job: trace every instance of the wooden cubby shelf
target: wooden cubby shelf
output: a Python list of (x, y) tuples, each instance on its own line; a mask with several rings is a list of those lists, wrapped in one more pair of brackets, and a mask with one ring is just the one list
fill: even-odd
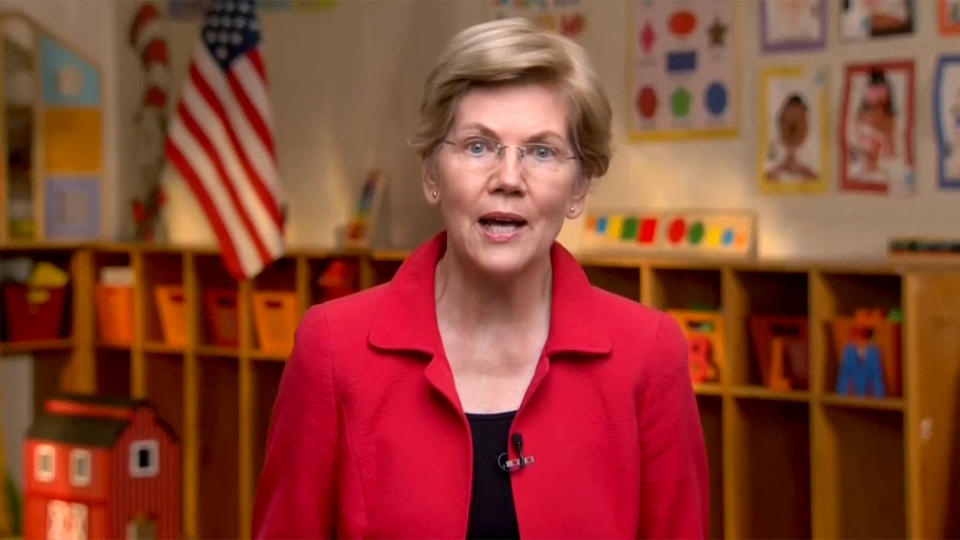
[[(711, 488), (711, 538), (857, 538), (946, 537), (960, 533), (958, 481), (960, 428), (960, 264), (759, 262), (584, 256), (579, 259), (593, 285), (659, 309), (709, 315), (721, 331), (717, 380), (693, 385), (707, 450)], [(120, 244), (34, 245), (0, 246), (0, 258), (20, 255), (53, 262), (72, 274), (63, 339), (36, 343), (0, 343), (0, 354), (33, 353), (35, 408), (57, 390), (118, 394), (150, 399), (181, 441), (184, 538), (248, 538), (254, 489), (264, 458), (266, 435), (289, 348), (264, 349), (255, 324), (254, 296), (261, 292), (281, 292), (294, 299), (292, 327), (308, 307), (338, 293), (318, 281), (333, 264), (346, 264), (361, 290), (390, 280), (408, 253), (401, 251), (292, 251), (253, 280), (233, 280), (214, 250)], [(852, 316), (859, 308), (901, 309), (901, 392), (878, 399), (834, 394), (839, 357), (828, 324), (836, 316)], [(789, 389), (765, 387), (750, 321), (754, 315), (787, 316), (807, 322), (807, 371), (792, 379)], [(119, 345), (98, 342), (93, 290), (102, 267), (130, 266), (134, 274), (132, 343)], [(182, 286), (185, 322), (177, 343), (168, 342), (155, 290), (157, 286)], [(211, 318), (206, 308), (208, 291), (236, 292), (235, 314), (226, 302), (222, 320)]]

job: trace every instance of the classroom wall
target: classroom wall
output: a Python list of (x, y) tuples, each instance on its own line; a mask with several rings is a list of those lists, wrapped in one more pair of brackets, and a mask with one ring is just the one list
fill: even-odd
[[(960, 38), (940, 38), (936, 30), (936, 2), (918, 1), (915, 37), (887, 39), (852, 45), (839, 42), (839, 2), (828, 1), (828, 47), (824, 52), (759, 55), (757, 2), (738, 2), (740, 65), (740, 135), (732, 140), (671, 143), (630, 143), (627, 138), (628, 3), (608, 0), (583, 4), (589, 21), (580, 41), (592, 55), (614, 107), (614, 158), (608, 176), (597, 180), (589, 203), (594, 207), (673, 207), (749, 209), (758, 214), (758, 248), (761, 256), (832, 257), (882, 255), (889, 236), (923, 234), (956, 236), (960, 215), (955, 209), (960, 193), (937, 191), (931, 96), (935, 54), (958, 49)], [(296, 246), (332, 246), (369, 167), (378, 166), (388, 171), (390, 182), (376, 242), (385, 247), (411, 247), (440, 227), (436, 214), (427, 209), (418, 186), (419, 163), (404, 143), (413, 126), (423, 78), (442, 44), (459, 29), (493, 16), (488, 2), (370, 0), (361, 2), (338, 2), (331, 8), (312, 11), (276, 10), (262, 12), (263, 44), (274, 109), (279, 166), (290, 204), (289, 244)], [(837, 121), (844, 63), (851, 60), (913, 58), (916, 63), (915, 135), (917, 194), (906, 198), (836, 193), (836, 124), (831, 129), (831, 193), (821, 195), (777, 197), (760, 194), (755, 179), (757, 67), (783, 63), (830, 68), (830, 121)], [(107, 144), (118, 172), (116, 205), (123, 209), (112, 230), (120, 236), (129, 236), (128, 199), (138, 188), (131, 171), (132, 117), (142, 95), (142, 76), (136, 55), (126, 43), (126, 33), (137, 2), (113, 2), (112, 30), (73, 36), (101, 58), (114, 59), (115, 105), (113, 132), (120, 137)], [(199, 20), (164, 24), (171, 49), (173, 91), (177, 93), (199, 30)], [(213, 241), (185, 191), (172, 190), (171, 218), (178, 240)], [(560, 239), (576, 249), (578, 227), (567, 226)], [(115, 51), (105, 51), (104, 39), (114, 44)], [(103, 21), (89, 21), (93, 28), (103, 28)]]

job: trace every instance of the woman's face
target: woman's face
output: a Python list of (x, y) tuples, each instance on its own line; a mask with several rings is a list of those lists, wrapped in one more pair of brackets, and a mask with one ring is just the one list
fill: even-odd
[[(528, 83), (474, 88), (461, 97), (454, 111), (454, 122), (444, 142), (423, 166), (423, 187), (428, 202), (439, 205), (446, 225), (449, 247), (468, 264), (482, 271), (503, 277), (522, 270), (539, 258), (547, 256), (565, 218), (578, 216), (582, 211), (588, 183), (580, 177), (579, 161), (567, 158), (574, 154), (568, 136), (568, 102), (556, 88), (539, 84)], [(497, 142), (507, 145), (499, 159), (492, 159), (488, 165), (478, 167), (475, 154), (495, 152)], [(536, 161), (549, 154), (549, 148), (559, 149), (556, 167), (544, 167)], [(527, 154), (522, 163), (516, 146), (526, 145)]]

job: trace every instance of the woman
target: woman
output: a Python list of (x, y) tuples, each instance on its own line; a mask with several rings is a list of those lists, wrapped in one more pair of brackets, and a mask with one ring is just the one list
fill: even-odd
[(253, 527), (255, 537), (332, 537), (445, 538), (459, 537), (700, 537), (706, 535), (708, 510), (705, 451), (685, 358), (685, 342), (677, 325), (660, 313), (592, 287), (573, 257), (554, 241), (564, 220), (581, 214), (591, 179), (605, 173), (610, 157), (610, 107), (582, 48), (523, 20), (503, 20), (471, 27), (454, 37), (427, 78), (414, 145), (422, 160), (422, 184), (427, 201), (441, 210), (447, 230), (413, 251), (389, 284), (310, 309), (301, 322), (275, 405), (265, 464), (256, 496)]

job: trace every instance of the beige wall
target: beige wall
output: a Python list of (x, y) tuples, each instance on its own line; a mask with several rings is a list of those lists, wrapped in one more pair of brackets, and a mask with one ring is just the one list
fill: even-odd
[[(960, 38), (940, 38), (936, 31), (935, 1), (917, 1), (917, 36), (849, 45), (838, 42), (839, 3), (829, 0), (828, 49), (821, 53), (759, 56), (756, 2), (739, 2), (741, 69), (741, 136), (726, 141), (638, 144), (627, 142), (627, 3), (607, 0), (587, 3), (588, 26), (581, 40), (593, 57), (614, 104), (616, 152), (609, 175), (597, 182), (590, 201), (593, 206), (747, 208), (759, 215), (759, 248), (761, 255), (819, 257), (883, 254), (888, 236), (914, 234), (958, 235), (960, 193), (937, 191), (931, 96), (935, 55), (960, 49)], [(381, 244), (405, 248), (415, 244), (440, 226), (434, 213), (423, 203), (417, 185), (418, 163), (404, 142), (413, 125), (422, 79), (440, 47), (455, 31), (490, 17), (489, 2), (342, 1), (330, 9), (312, 12), (274, 11), (262, 13), (265, 56), (272, 93), (280, 166), (292, 212), (288, 238), (291, 245), (329, 246), (335, 242), (335, 229), (343, 223), (366, 170), (375, 165), (388, 170), (391, 179), (378, 238)], [(917, 195), (903, 199), (840, 193), (785, 198), (760, 195), (755, 180), (757, 66), (785, 63), (829, 67), (832, 123), (837, 121), (843, 64), (854, 59), (907, 57), (916, 60), (916, 151)], [(126, 33), (136, 2), (82, 2), (66, 0), (59, 2), (28, 2), (51, 27), (62, 26), (66, 38), (105, 63), (105, 101), (112, 106), (108, 138), (108, 186), (116, 178), (117, 203), (123, 210), (109, 232), (123, 235), (127, 230), (127, 199), (138, 190), (131, 171), (131, 118), (142, 96), (139, 60), (126, 43)], [(199, 21), (168, 23), (176, 93), (198, 30)], [(202, 240), (202, 219), (189, 208), (172, 216), (181, 229)], [(576, 248), (576, 228), (567, 227), (561, 239)], [(832, 140), (831, 187), (836, 183), (836, 143)]]

